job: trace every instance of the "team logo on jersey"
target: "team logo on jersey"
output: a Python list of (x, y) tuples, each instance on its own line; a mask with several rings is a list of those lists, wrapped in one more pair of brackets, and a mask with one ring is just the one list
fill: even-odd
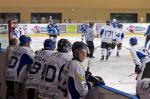
[(83, 77), (80, 73), (76, 73), (76, 76), (80, 79), (78, 80), (83, 81), (84, 79), (84, 75)]

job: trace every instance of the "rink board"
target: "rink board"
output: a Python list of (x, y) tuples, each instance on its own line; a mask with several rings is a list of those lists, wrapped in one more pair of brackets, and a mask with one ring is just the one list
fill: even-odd
[[(129, 94), (115, 89), (111, 87), (107, 86), (98, 85), (97, 87), (93, 87), (88, 94), (85, 99), (138, 99), (136, 96), (132, 95)], [(0, 52), (0, 80), (1, 84), (0, 89), (0, 97), (2, 97), (2, 99), (5, 99), (6, 87), (4, 79), (4, 75), (2, 74), (4, 74), (5, 64), (5, 56), (4, 52)]]

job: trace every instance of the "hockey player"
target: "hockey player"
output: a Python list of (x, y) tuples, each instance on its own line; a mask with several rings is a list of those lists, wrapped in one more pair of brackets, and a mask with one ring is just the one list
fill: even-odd
[(59, 36), (59, 30), (56, 24), (56, 23), (53, 22), (53, 20), (51, 20), (47, 27), (47, 32), (48, 30), (49, 37), (53, 37), (55, 40), (56, 42), (57, 36), (58, 34)]
[(115, 42), (116, 40), (116, 36), (114, 28), (112, 27), (109, 20), (107, 20), (106, 23), (106, 25), (102, 26), (102, 27), (100, 31), (101, 45), (101, 56), (102, 54), (101, 60), (104, 60), (105, 56), (105, 49), (106, 51), (106, 59), (107, 61), (111, 53), (112, 49), (111, 46), (112, 48), (112, 42)]
[(48, 31), (49, 38), (52, 37), (53, 37), (55, 41), (55, 45), (56, 47), (57, 37), (58, 36), (60, 31), (59, 30), (56, 24), (53, 20), (50, 20), (50, 22), (47, 27), (47, 31)]
[(147, 46), (149, 39), (150, 41), (150, 25), (149, 25), (145, 34), (144, 35), (146, 38), (145, 43), (144, 47), (145, 45), (145, 48), (149, 46)]
[(87, 23), (85, 23), (81, 25), (80, 28), (81, 33), (82, 31), (81, 39), (83, 42), (85, 34), (85, 33), (89, 26)]
[(118, 24), (118, 28), (115, 29), (116, 35), (116, 42), (117, 48), (117, 52), (116, 56), (120, 56), (119, 55), (122, 45), (122, 41), (124, 37), (124, 33), (122, 29), (123, 27), (123, 25), (122, 24)]
[(117, 28), (119, 23), (115, 18), (111, 21), (111, 25), (115, 28)]
[(38, 97), (42, 99), (68, 99), (69, 95), (69, 94), (67, 90), (68, 73), (69, 67), (70, 62), (72, 58), (72, 55), (70, 54), (71, 48), (71, 43), (66, 39), (61, 39), (58, 41), (57, 48), (57, 52), (53, 53), (49, 58), (49, 60), (48, 64), (45, 65), (44, 70), (42, 73), (42, 80), (40, 82), (39, 92)]
[(41, 81), (43, 69), (44, 69), (45, 64), (47, 64), (49, 60), (49, 58), (52, 54), (55, 48), (55, 42), (53, 38), (49, 38), (51, 39), (47, 39), (45, 40), (43, 46), (44, 44), (44, 49), (42, 49), (36, 52), (35, 56), (33, 60), (33, 63), (31, 67), (27, 76), (26, 86), (27, 90), (27, 93), (28, 99), (35, 99), (37, 97), (39, 82)]
[(15, 38), (10, 38), (9, 43), (9, 45), (6, 49), (6, 60), (11, 60), (7, 58), (11, 57), (10, 56), (10, 54), (11, 50), (12, 50), (18, 46), (19, 44), (17, 39)]
[(145, 44), (144, 45), (146, 50), (150, 53), (150, 25), (149, 25), (147, 30), (145, 34), (143, 35), (146, 36)]
[(141, 63), (140, 58), (141, 60), (144, 56), (145, 58), (145, 55), (141, 49), (137, 44), (137, 38), (135, 37), (131, 37), (129, 43), (131, 46), (130, 50), (129, 50), (133, 59), (135, 66), (135, 73), (140, 74), (141, 72)]
[(12, 33), (14, 38), (18, 38), (19, 39), (21, 35), (20, 27), (19, 26), (17, 22), (13, 22), (13, 29)]
[(133, 58), (133, 60), (135, 64), (135, 71), (138, 75), (137, 76), (137, 83), (136, 88), (137, 94), (140, 98), (141, 99), (149, 99), (150, 95), (150, 84), (149, 86), (150, 80), (150, 58), (148, 54), (142, 49), (138, 47), (137, 42), (137, 38), (135, 37), (131, 37), (130, 39), (130, 43), (131, 47), (130, 52)]
[(89, 52), (88, 57), (92, 58), (96, 58), (93, 56), (94, 48), (94, 42), (93, 44), (94, 38), (94, 31), (93, 30), (94, 22), (89, 22), (89, 27), (86, 31), (85, 34), (85, 38), (87, 45), (89, 49), (90, 54)]
[(84, 97), (92, 87), (93, 86), (97, 84), (97, 83), (104, 84), (104, 82), (102, 78), (101, 77), (97, 77), (91, 76), (91, 72), (90, 74), (87, 78), (86, 75), (86, 71), (82, 63), (85, 59), (87, 54), (87, 45), (85, 43), (81, 42), (75, 42), (72, 46), (73, 58), (71, 62), (69, 73), (69, 77), (68, 84), (69, 91), (71, 95), (71, 99), (80, 99)]
[(7, 88), (7, 90), (6, 99), (20, 99), (22, 86), (24, 82), (28, 68), (29, 68), (29, 65), (31, 65), (33, 61), (34, 54), (30, 47), (29, 47), (31, 39), (31, 38), (28, 37), (24, 35), (22, 35), (19, 40), (20, 40), (20, 42), (19, 46), (13, 49), (10, 53), (10, 55), (8, 59), (9, 59), (9, 63), (7, 67), (6, 68), (5, 77)]

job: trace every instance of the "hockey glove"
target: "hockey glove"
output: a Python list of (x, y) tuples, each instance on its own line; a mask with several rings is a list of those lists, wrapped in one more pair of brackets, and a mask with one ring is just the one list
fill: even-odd
[(105, 83), (103, 79), (101, 77), (97, 76), (90, 76), (88, 79), (88, 81), (92, 82), (94, 86), (98, 84), (101, 85), (105, 85)]
[(136, 65), (135, 69), (135, 73), (140, 74), (141, 73), (141, 69), (139, 65)]
[(92, 74), (91, 72), (87, 70), (86, 72), (85, 70), (85, 77), (87, 81), (89, 77), (93, 75)]
[(116, 45), (116, 42), (112, 42), (111, 44), (111, 48), (114, 49)]

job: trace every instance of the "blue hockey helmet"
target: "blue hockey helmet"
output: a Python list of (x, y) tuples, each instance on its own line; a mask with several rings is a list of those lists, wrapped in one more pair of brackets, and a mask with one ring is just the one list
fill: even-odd
[(69, 41), (66, 39), (61, 39), (58, 41), (57, 48), (58, 52), (65, 52), (65, 53), (71, 50), (72, 45), (71, 45), (70, 41)]
[(26, 43), (30, 43), (31, 42), (31, 38), (25, 35), (21, 35), (19, 39), (20, 42), (20, 46), (22, 46), (26, 44)]
[(52, 38), (48, 39), (45, 39), (44, 44), (43, 42), (44, 49), (53, 50), (54, 50), (56, 46), (55, 47), (56, 43), (55, 40)]
[(132, 46), (137, 44), (137, 38), (135, 37), (131, 37), (130, 40), (130, 45), (132, 45)]
[(123, 26), (124, 25), (119, 23), (118, 26), (118, 28), (122, 28)]

